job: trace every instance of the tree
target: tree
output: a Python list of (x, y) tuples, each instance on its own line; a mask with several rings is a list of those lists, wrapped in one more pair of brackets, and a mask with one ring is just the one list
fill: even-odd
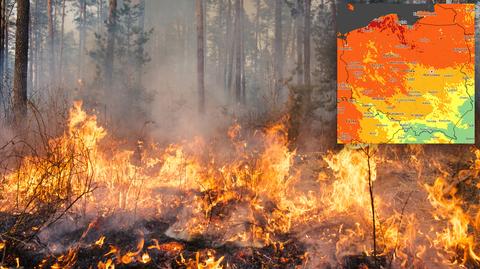
[[(76, 64), (77, 78), (83, 80), (85, 75), (85, 57), (87, 54), (87, 37), (91, 30), (97, 26), (97, 30), (100, 30), (105, 24), (106, 16), (103, 16), (105, 2), (110, 0), (59, 0), (62, 1), (71, 1), (75, 11), (73, 18), (76, 24), (78, 33), (78, 38), (77, 60)], [(62, 3), (62, 17), (63, 15), (64, 3)], [(67, 10), (68, 8), (68, 2), (67, 4)], [(64, 18), (62, 18), (63, 22)]]
[(29, 0), (17, 0), (16, 38), (15, 53), (15, 66), (14, 75), (13, 98), (14, 121), (18, 124), (22, 119), (26, 117), (27, 111), (27, 86), (28, 64), (28, 55), (29, 33), (30, 4)]
[(96, 8), (97, 12), (96, 17), (96, 25), (98, 30), (100, 30), (103, 26), (104, 24), (105, 12), (104, 8), (105, 4), (105, 0), (96, 0)]
[(59, 71), (60, 83), (64, 84), (63, 83), (64, 80), (63, 75), (63, 69), (64, 57), (63, 59), (65, 43), (64, 39), (65, 33), (65, 26), (66, 6), (66, 0), (62, 0), (61, 3), (61, 7), (62, 11), (61, 16), (61, 22), (60, 43), (59, 63)]
[(131, 0), (123, 0), (121, 5), (117, 8), (111, 0), (109, 19), (106, 23), (107, 33), (95, 33), (96, 48), (89, 53), (97, 68), (97, 76), (92, 82), (92, 86), (87, 87), (91, 90), (86, 90), (84, 96), (87, 100), (87, 104), (95, 106), (99, 105), (104, 106), (110, 115), (109, 119), (117, 124), (124, 127), (126, 132), (142, 128), (144, 123), (149, 120), (148, 105), (154, 97), (143, 86), (139, 77), (139, 72), (150, 59), (149, 55), (145, 52), (144, 47), (149, 40), (154, 29), (146, 31), (139, 25), (143, 12), (142, 4)]
[(241, 42), (242, 36), (241, 31), (242, 31), (241, 27), (242, 23), (241, 23), (243, 16), (242, 9), (243, 11), (242, 0), (235, 0), (235, 23), (234, 27), (235, 37), (235, 43), (234, 41), (235, 47), (235, 99), (236, 103), (242, 103), (242, 49)]
[(259, 54), (259, 45), (260, 35), (259, 31), (260, 25), (260, 18), (261, 2), (260, 0), (256, 0), (255, 5), (256, 12), (255, 13), (255, 25), (254, 23), (255, 29), (255, 38), (254, 55), (253, 60), (254, 58), (254, 70), (255, 74), (258, 74)]
[(205, 9), (207, 14), (211, 14), (211, 18), (208, 18), (207, 23), (205, 27), (209, 31), (206, 31), (206, 37), (207, 43), (211, 43), (211, 49), (208, 49), (208, 45), (206, 52), (206, 59), (210, 59), (215, 65), (215, 79), (217, 83), (222, 83), (224, 67), (226, 60), (225, 47), (226, 23), (226, 18), (225, 13), (226, 7), (226, 1), (224, 0), (215, 1), (209, 0), (207, 4)]
[(304, 0), (304, 21), (304, 71), (304, 82), (306, 86), (310, 86), (311, 82), (310, 59), (310, 54), (311, 48), (310, 44), (311, 32), (311, 0)]
[(0, 103), (3, 103), (4, 95), (4, 90), (3, 92), (4, 87), (3, 82), (4, 74), (5, 60), (5, 56), (7, 52), (6, 41), (6, 33), (7, 35), (6, 26), (6, 20), (7, 22), (6, 15), (6, 0), (0, 0)]
[[(95, 33), (96, 43), (96, 49), (90, 52), (90, 55), (97, 64), (99, 70), (97, 79), (102, 80), (103, 84), (111, 86), (110, 82), (115, 76), (115, 81), (119, 81), (122, 85), (133, 88), (138, 86), (141, 82), (138, 78), (138, 71), (151, 59), (145, 52), (144, 46), (148, 42), (153, 29), (145, 31), (141, 21), (144, 14), (144, 7), (141, 2), (136, 4), (132, 4), (132, 0), (123, 0), (123, 3), (119, 9), (111, 7), (110, 17), (114, 16), (114, 19), (107, 21), (106, 25), (107, 29), (106, 37), (100, 33)], [(115, 29), (111, 29), (113, 21)], [(111, 34), (114, 30), (114, 35)]]
[(111, 85), (112, 81), (113, 74), (114, 56), (116, 34), (117, 12), (117, 0), (109, 0), (109, 13), (107, 25), (107, 45), (105, 61), (105, 76), (107, 85)]
[(79, 0), (79, 16), (77, 19), (79, 27), (79, 47), (78, 54), (78, 77), (82, 79), (83, 79), (84, 73), (84, 63), (83, 59), (85, 50), (87, 22), (87, 0)]
[(244, 0), (239, 0), (241, 1), (240, 18), (240, 57), (241, 65), (240, 63), (241, 69), (240, 68), (241, 82), (241, 102), (244, 106), (246, 103), (246, 98), (247, 100), (246, 91), (246, 85), (245, 64), (245, 26), (246, 28), (245, 21), (246, 21), (245, 17), (244, 4)]
[(48, 63), (50, 72), (49, 73), (50, 81), (51, 83), (54, 77), (55, 77), (55, 73), (54, 68), (55, 70), (54, 55), (54, 24), (53, 15), (54, 17), (53, 10), (53, 0), (49, 0), (47, 1), (47, 5), (48, 33), (48, 42), (47, 40), (48, 48)]
[(275, 82), (275, 89), (277, 96), (281, 89), (281, 82), (283, 74), (282, 70), (283, 64), (283, 46), (282, 42), (283, 38), (282, 33), (282, 1), (275, 1), (275, 37), (274, 48), (275, 46), (274, 54), (275, 66), (274, 64), (275, 72), (274, 70), (275, 76), (274, 74)]
[(225, 89), (226, 95), (228, 100), (230, 100), (231, 91), (232, 87), (233, 68), (234, 46), (235, 42), (234, 38), (234, 33), (232, 24), (233, 20), (232, 9), (232, 0), (227, 0), (227, 13), (226, 34), (225, 36), (226, 40), (225, 42), (227, 58), (226, 56), (225, 70), (224, 72), (225, 76), (224, 81), (225, 79)]
[(303, 80), (303, 40), (303, 29), (302, 25), (303, 9), (302, 0), (296, 0), (295, 19), (296, 29), (296, 43), (297, 65), (297, 83), (298, 85), (302, 85), (304, 81)]
[[(138, 25), (139, 29), (140, 32), (144, 32), (145, 28), (145, 0), (140, 0), (139, 7), (139, 21)], [(143, 63), (140, 59), (137, 63), (137, 83), (141, 84), (142, 80), (143, 68)], [(144, 47), (140, 45), (139, 50), (139, 54), (142, 55), (144, 54)]]
[(311, 68), (310, 64), (311, 60), (311, 48), (310, 44), (311, 38), (311, 0), (304, 0), (304, 30), (303, 35), (304, 39), (303, 46), (304, 61), (303, 70), (304, 77), (303, 80), (305, 92), (305, 98), (304, 102), (305, 102), (304, 116), (307, 122), (311, 111), (312, 88), (311, 85)]
[(31, 36), (29, 52), (30, 51), (30, 83), (32, 90), (38, 87), (40, 75), (39, 64), (42, 61), (39, 61), (40, 36), (39, 9), (39, 0), (34, 0), (33, 4), (31, 16), (31, 28), (30, 30)]
[(199, 112), (203, 114), (205, 111), (205, 81), (204, 83), (205, 75), (205, 50), (204, 43), (205, 45), (204, 34), (204, 5), (203, 0), (196, 0), (196, 15), (197, 21), (196, 19), (197, 29), (197, 86), (199, 102)]

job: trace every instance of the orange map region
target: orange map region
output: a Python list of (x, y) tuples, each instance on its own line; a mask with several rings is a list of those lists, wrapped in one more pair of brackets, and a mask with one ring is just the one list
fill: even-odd
[(404, 144), (447, 143), (474, 144), (474, 62), (475, 54), (474, 29), (475, 13), (473, 4), (435, 4), (433, 12), (417, 12), (418, 19), (412, 25), (408, 25), (393, 13), (376, 18), (363, 27), (337, 36), (338, 59), (338, 97), (337, 104), (338, 114), (337, 137), (338, 143), (399, 143)]

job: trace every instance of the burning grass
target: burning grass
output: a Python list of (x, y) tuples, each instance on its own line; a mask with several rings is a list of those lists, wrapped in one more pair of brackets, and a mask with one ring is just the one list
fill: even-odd
[(224, 139), (205, 140), (201, 138), (165, 146), (140, 140), (134, 150), (126, 149), (82, 109), (80, 102), (71, 109), (67, 128), (63, 135), (48, 140), (34, 153), (22, 156), (17, 166), (11, 165), (2, 173), (0, 205), (2, 224), (0, 228), (0, 249), (4, 254), (0, 264), (4, 267), (49, 268), (323, 268), (335, 266), (354, 268), (365, 266), (370, 268), (391, 267), (399, 268), (478, 267), (480, 262), (480, 226), (479, 193), (480, 150), (472, 150), (471, 161), (463, 163), (461, 168), (453, 169), (450, 160), (460, 161), (446, 153), (430, 158), (422, 147), (412, 147), (399, 153), (389, 148), (358, 147), (322, 154), (298, 152), (290, 148), (287, 129), (282, 121), (259, 130), (244, 130), (237, 123), (231, 127)]

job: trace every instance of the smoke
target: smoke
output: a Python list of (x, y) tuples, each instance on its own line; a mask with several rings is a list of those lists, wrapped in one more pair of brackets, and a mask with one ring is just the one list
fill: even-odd
[[(146, 22), (145, 28), (155, 30), (146, 46), (146, 51), (151, 57), (145, 68), (145, 74), (142, 81), (143, 85), (153, 93), (150, 105), (152, 124), (148, 126), (154, 137), (161, 140), (174, 139), (187, 139), (197, 135), (210, 136), (216, 133), (219, 128), (223, 130), (232, 123), (234, 119), (242, 115), (242, 111), (229, 99), (223, 83), (219, 77), (220, 70), (217, 62), (207, 52), (205, 82), (206, 113), (203, 115), (199, 113), (196, 66), (197, 60), (195, 13), (195, 4), (190, 1), (151, 1), (147, 3)], [(213, 23), (209, 22), (206, 28), (206, 38), (221, 34), (217, 32), (220, 28), (213, 29)], [(210, 20), (215, 14), (207, 6), (207, 16)], [(216, 49), (207, 41), (207, 49)]]

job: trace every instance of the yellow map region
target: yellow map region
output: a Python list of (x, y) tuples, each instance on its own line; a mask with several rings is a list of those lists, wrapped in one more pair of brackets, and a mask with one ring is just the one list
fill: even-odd
[(426, 13), (412, 25), (405, 25), (396, 14), (389, 14), (375, 19), (364, 27), (356, 29), (338, 37), (338, 134), (337, 138), (339, 143), (420, 143), (449, 143), (470, 144), (474, 143), (474, 90), (474, 6), (469, 4), (436, 4), (434, 12)]

